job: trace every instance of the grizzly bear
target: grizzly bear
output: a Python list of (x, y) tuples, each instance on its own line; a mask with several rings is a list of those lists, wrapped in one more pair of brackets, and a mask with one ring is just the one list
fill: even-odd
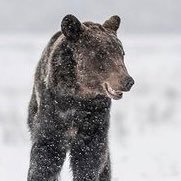
[(32, 145), (30, 162), (30, 166), (28, 174), (28, 181), (57, 181), (68, 150), (70, 153), (70, 162), (73, 174), (73, 181), (111, 181), (110, 156), (108, 142), (108, 134), (110, 114), (111, 99), (120, 99), (125, 91), (129, 91), (134, 83), (133, 78), (129, 75), (124, 63), (124, 50), (121, 42), (118, 38), (116, 33), (120, 24), (120, 18), (117, 16), (113, 16), (102, 24), (87, 22), (81, 23), (74, 15), (66, 15), (61, 22), (61, 31), (57, 32), (50, 40), (41, 57), (36, 70), (32, 95), (29, 106), (28, 124), (31, 133)]

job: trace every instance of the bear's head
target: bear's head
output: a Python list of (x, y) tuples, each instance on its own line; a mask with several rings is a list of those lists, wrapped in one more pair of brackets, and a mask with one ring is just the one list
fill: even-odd
[[(102, 24), (103, 25), (91, 22), (87, 22), (81, 23), (74, 15), (68, 15), (63, 18), (61, 25), (63, 35), (63, 42), (66, 42), (65, 46), (67, 50), (69, 50), (73, 60), (74, 68), (70, 68), (75, 75), (76, 85), (76, 95), (81, 96), (95, 97), (97, 95), (104, 95), (111, 98), (116, 99), (120, 99), (124, 91), (129, 91), (134, 83), (133, 78), (129, 75), (124, 62), (124, 57), (125, 53), (121, 42), (118, 38), (116, 33), (119, 27), (120, 23), (120, 18), (117, 16), (113, 16)], [(64, 71), (72, 72), (65, 69), (61, 71)]]

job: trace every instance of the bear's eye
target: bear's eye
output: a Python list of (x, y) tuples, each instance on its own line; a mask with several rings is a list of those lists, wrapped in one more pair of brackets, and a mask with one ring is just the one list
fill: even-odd
[(100, 65), (99, 68), (100, 71), (105, 71), (105, 69), (103, 65)]

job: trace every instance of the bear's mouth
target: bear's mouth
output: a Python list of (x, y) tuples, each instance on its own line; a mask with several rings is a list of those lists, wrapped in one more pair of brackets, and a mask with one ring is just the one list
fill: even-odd
[(108, 96), (109, 97), (116, 100), (121, 99), (123, 95), (123, 92), (119, 91), (116, 91), (111, 88), (106, 82), (105, 84), (105, 89)]

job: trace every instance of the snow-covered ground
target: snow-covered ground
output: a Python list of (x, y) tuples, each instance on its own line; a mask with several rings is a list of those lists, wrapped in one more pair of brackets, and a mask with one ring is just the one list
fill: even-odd
[[(113, 181), (181, 181), (181, 85), (180, 81), (181, 75), (181, 35), (121, 35), (126, 53), (126, 62), (129, 72), (135, 78), (136, 83), (131, 92), (125, 94), (122, 100), (118, 101), (113, 101), (112, 110), (110, 136), (110, 140), (112, 163), (112, 169)], [(32, 84), (32, 77), (37, 62), (46, 43), (50, 35), (0, 35), (0, 134), (0, 181), (22, 181), (26, 180), (29, 161), (30, 144), (26, 123), (27, 107), (30, 96)], [(71, 181), (71, 174), (67, 160), (65, 165), (61, 174), (63, 181)]]

